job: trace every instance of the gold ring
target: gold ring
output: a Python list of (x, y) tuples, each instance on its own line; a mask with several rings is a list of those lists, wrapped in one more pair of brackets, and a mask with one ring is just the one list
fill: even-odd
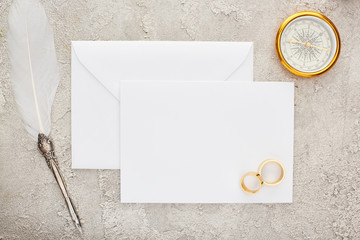
[[(255, 172), (249, 172), (245, 174), (244, 174), (242, 178), (241, 179), (241, 187), (243, 190), (245, 192), (249, 194), (255, 194), (260, 191), (260, 190), (262, 186), (263, 182), (262, 178), (259, 173)], [(258, 180), (260, 184), (259, 188), (255, 190), (250, 190), (252, 189), (247, 188), (244, 182), (244, 180), (246, 176), (255, 176)]]
[(261, 164), (258, 171), (261, 177), (262, 175), (262, 170), (265, 165), (272, 162), (278, 164), (280, 166), (281, 170), (281, 174), (278, 180), (277, 180), (273, 182), (267, 182), (262, 179), (264, 184), (268, 185), (269, 186), (275, 186), (281, 183), (283, 180), (285, 176), (285, 169), (282, 163), (278, 161), (273, 159), (268, 159), (270, 160), (266, 160), (263, 162)]

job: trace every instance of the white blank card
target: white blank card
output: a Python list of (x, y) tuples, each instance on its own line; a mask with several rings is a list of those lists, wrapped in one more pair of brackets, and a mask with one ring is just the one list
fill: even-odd
[[(121, 202), (132, 203), (265, 203), (292, 202), (294, 105), (294, 94), (293, 83), (269, 82), (179, 82), (157, 81), (123, 81), (120, 88), (120, 141), (121, 163)], [(280, 185), (273, 187), (264, 185), (257, 195), (249, 195), (243, 192), (240, 186), (240, 180), (243, 174), (250, 171), (256, 171), (260, 163), (269, 158), (276, 159), (283, 163), (285, 170), (285, 178)]]

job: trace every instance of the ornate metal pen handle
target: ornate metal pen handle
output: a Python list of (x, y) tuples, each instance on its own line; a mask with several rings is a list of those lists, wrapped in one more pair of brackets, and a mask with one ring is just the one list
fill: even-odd
[(74, 206), (68, 193), (66, 185), (64, 180), (59, 169), (57, 159), (55, 155), (54, 148), (53, 144), (50, 138), (45, 135), (41, 133), (38, 136), (38, 147), (40, 151), (44, 157), (46, 161), (48, 166), (52, 171), (56, 180), (65, 199), (69, 212), (74, 223), (78, 230), (82, 233), (81, 224), (76, 210)]

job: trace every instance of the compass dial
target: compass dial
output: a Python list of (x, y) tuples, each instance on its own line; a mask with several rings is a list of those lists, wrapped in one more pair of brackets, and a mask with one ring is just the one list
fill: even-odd
[(340, 42), (337, 31), (325, 20), (316, 16), (308, 15), (304, 15), (296, 17), (287, 23), (283, 29), (277, 43), (279, 45), (281, 54), (278, 55), (286, 62), (284, 65), (288, 65), (295, 70), (294, 73), (297, 74), (296, 71), (303, 73), (303, 77), (312, 73), (318, 73), (322, 71), (326, 71), (336, 60), (339, 52)]

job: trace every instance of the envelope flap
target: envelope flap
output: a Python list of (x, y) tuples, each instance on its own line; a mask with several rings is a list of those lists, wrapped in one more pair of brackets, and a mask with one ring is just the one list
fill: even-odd
[(76, 41), (72, 43), (73, 50), (79, 60), (83, 65), (115, 98), (119, 99), (118, 87), (121, 80), (195, 80), (199, 81), (220, 80), (224, 80), (245, 61), (252, 47), (252, 42), (185, 42), (155, 41)]

